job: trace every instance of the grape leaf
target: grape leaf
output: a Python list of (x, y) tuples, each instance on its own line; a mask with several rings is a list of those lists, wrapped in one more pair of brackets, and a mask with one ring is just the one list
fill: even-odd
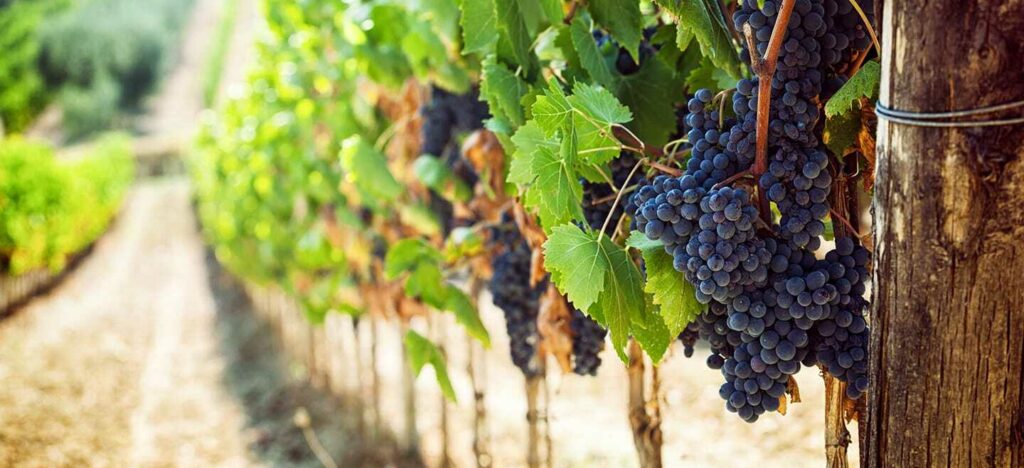
[(527, 72), (531, 71), (533, 62), (531, 55), (531, 38), (521, 11), (516, 0), (494, 0), (496, 12), (497, 25), (501, 32), (504, 39), (505, 50), (499, 46), (499, 55), (511, 55), (505, 58), (520, 66)]
[(877, 61), (872, 60), (864, 63), (863, 67), (842, 86), (828, 101), (824, 106), (826, 118), (849, 112), (855, 109), (855, 104), (859, 103), (861, 98), (867, 98), (871, 100), (877, 99), (879, 87), (881, 69)]
[(549, 137), (553, 136), (564, 128), (571, 118), (572, 108), (560, 86), (555, 80), (551, 80), (548, 87), (543, 93), (543, 95), (537, 97), (532, 107), (532, 118), (536, 121), (539, 128)]
[(576, 156), (576, 141), (575, 134), (571, 132), (564, 137), (558, 153), (543, 150), (536, 153), (532, 165), (533, 171), (536, 176), (536, 181), (530, 190), (541, 194), (540, 216), (545, 227), (563, 223), (576, 219), (583, 219), (582, 208), (582, 187), (579, 181), (579, 177), (574, 168)]
[[(604, 290), (600, 296), (597, 304), (609, 330), (614, 349), (624, 363), (629, 362), (625, 350), (629, 334), (651, 329), (645, 321), (638, 322), (637, 318), (645, 318), (647, 314), (644, 297), (641, 288), (642, 278), (638, 269), (624, 249), (612, 242), (607, 236), (602, 236), (600, 243), (600, 254), (604, 256), (609, 267), (604, 282)], [(656, 333), (635, 335), (642, 347), (656, 350), (658, 338)]]
[(855, 145), (857, 141), (858, 134), (861, 128), (861, 119), (860, 112), (856, 109), (852, 109), (846, 112), (826, 118), (824, 130), (824, 140), (829, 149), (835, 154), (839, 156), (843, 156), (848, 148)]
[(523, 110), (520, 104), (520, 100), (527, 91), (527, 85), (517, 76), (510, 71), (504, 65), (500, 64), (491, 56), (483, 63), (483, 79), (481, 83), (481, 91), (487, 99), (491, 112), (504, 117), (509, 122), (515, 126), (521, 126), (525, 120)]
[(389, 201), (395, 200), (404, 190), (401, 184), (397, 182), (388, 169), (386, 157), (367, 143), (360, 136), (353, 136), (344, 140), (340, 154), (341, 163), (347, 181), (354, 184), (359, 190), (377, 198)]
[(490, 342), (489, 334), (486, 329), (481, 320), (478, 312), (474, 304), (464, 292), (453, 285), (447, 283), (446, 288), (446, 300), (443, 309), (454, 313), (457, 322), (462, 325), (470, 336), (480, 341), (485, 348), (490, 348)]
[(605, 286), (604, 282), (609, 266), (606, 259), (601, 253), (601, 248), (594, 234), (585, 232), (574, 226), (569, 224), (554, 227), (544, 245), (545, 268), (553, 274), (552, 279), (560, 291), (565, 294), (577, 309), (586, 312), (596, 303)]
[(460, 23), (462, 27), (463, 41), (463, 54), (476, 53), (485, 53), (492, 49), (498, 38), (497, 24), (494, 0), (462, 0)]
[(537, 125), (536, 121), (531, 120), (517, 130), (511, 139), (516, 148), (511, 162), (507, 178), (507, 182), (523, 185), (529, 185), (535, 178), (532, 166), (534, 154), (542, 148), (555, 153), (558, 149), (557, 141), (553, 141), (545, 135), (542, 129)]
[(436, 213), (428, 207), (420, 203), (404, 203), (399, 208), (399, 218), (402, 224), (411, 227), (421, 234), (429, 236), (440, 234), (441, 230), (441, 223)]
[(586, 114), (600, 125), (610, 126), (612, 124), (620, 124), (628, 122), (633, 118), (629, 108), (621, 104), (611, 92), (599, 86), (578, 82), (573, 86), (573, 96), (567, 98), (574, 108)]
[(630, 333), (641, 347), (651, 357), (653, 364), (658, 365), (670, 346), (674, 337), (679, 334), (672, 334), (666, 325), (662, 316), (652, 311), (656, 309), (651, 302), (650, 296), (645, 296), (645, 302), (646, 308), (638, 320), (634, 319), (630, 329)]
[(439, 349), (431, 341), (410, 329), (406, 334), (404, 340), (405, 347), (408, 354), (410, 365), (415, 376), (419, 375), (425, 365), (429, 364), (433, 367), (437, 382), (448, 401), (456, 402), (456, 396), (447, 372), (445, 360)]
[(722, 12), (716, 0), (657, 0), (678, 22), (679, 34), (677, 40), (682, 50), (684, 41), (688, 44), (692, 37), (696, 39), (703, 55), (711, 60), (714, 64), (735, 79), (742, 77), (742, 70), (737, 52), (728, 29), (724, 22)]
[(560, 0), (539, 0), (542, 9), (550, 24), (555, 24), (561, 22), (563, 18), (562, 1)]
[(670, 336), (676, 336), (706, 308), (696, 300), (694, 287), (674, 268), (672, 257), (664, 251), (663, 244), (659, 241), (652, 241), (639, 231), (633, 231), (626, 245), (640, 250), (644, 259), (647, 277), (643, 291), (652, 296), (654, 304), (659, 306), (659, 311)]
[(586, 313), (610, 330), (612, 342), (619, 357), (626, 363), (625, 347), (634, 322), (644, 325), (645, 304), (640, 285), (642, 281), (638, 270), (624, 250), (604, 235), (599, 241), (597, 232), (582, 230), (570, 223), (554, 227), (544, 245), (545, 265), (558, 289), (566, 295), (576, 308)]
[(442, 259), (439, 251), (427, 244), (424, 240), (416, 238), (407, 238), (399, 241), (392, 245), (388, 250), (385, 257), (385, 275), (389, 280), (393, 280), (405, 272), (413, 269), (417, 265), (422, 262), (438, 262)]
[(405, 295), (411, 298), (419, 298), (425, 303), (436, 308), (444, 308), (447, 298), (445, 290), (443, 289), (444, 283), (442, 273), (438, 264), (429, 262), (420, 262), (414, 268), (406, 280), (405, 287)]
[(610, 35), (616, 39), (629, 53), (635, 61), (639, 61), (639, 46), (642, 36), (643, 20), (638, 0), (590, 0), (587, 5), (595, 21), (609, 31)]
[(675, 102), (686, 97), (683, 92), (683, 84), (668, 65), (656, 56), (653, 60), (647, 60), (637, 73), (624, 77), (619, 83), (616, 94), (636, 117), (629, 127), (641, 140), (648, 144), (660, 147), (666, 143), (669, 137), (676, 129)]
[(595, 40), (586, 21), (578, 15), (573, 20), (570, 26), (570, 34), (572, 43), (583, 69), (585, 69), (594, 82), (608, 88), (612, 88), (613, 78), (607, 63), (599, 51)]

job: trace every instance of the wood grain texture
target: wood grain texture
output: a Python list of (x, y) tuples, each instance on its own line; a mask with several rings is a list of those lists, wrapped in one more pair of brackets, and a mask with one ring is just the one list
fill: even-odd
[[(875, 228), (874, 300), (871, 343), (871, 384), (867, 412), (867, 449), (861, 464), (873, 467), (956, 466), (1022, 466), (1024, 462), (1024, 400), (1024, 180), (1024, 126), (972, 129), (934, 129), (879, 122), (877, 181), (874, 204)], [(881, 102), (895, 109), (926, 112), (968, 109), (1024, 99), (1024, 0), (908, 0), (886, 2), (884, 9)]]

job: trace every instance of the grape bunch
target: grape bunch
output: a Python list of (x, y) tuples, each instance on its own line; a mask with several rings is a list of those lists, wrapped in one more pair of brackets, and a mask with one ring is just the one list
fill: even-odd
[[(483, 121), (490, 117), (486, 103), (479, 100), (479, 91), (475, 88), (464, 94), (454, 94), (437, 87), (432, 87), (430, 98), (420, 109), (422, 120), (420, 153), (444, 159), (445, 163), (458, 177), (471, 186), (478, 180), (477, 175), (470, 164), (462, 156), (459, 147), (453, 143), (455, 133), (477, 130), (483, 127)], [(450, 232), (453, 226), (453, 209), (450, 202), (432, 190), (428, 201), (430, 208), (438, 217), (442, 224), (442, 231), (446, 234)]]
[(492, 244), (502, 247), (503, 251), (493, 259), (492, 265), (494, 273), (488, 285), (492, 295), (494, 304), (504, 312), (510, 344), (510, 352), (513, 363), (528, 377), (537, 376), (540, 370), (537, 354), (537, 346), (540, 340), (537, 324), (540, 298), (545, 288), (544, 283), (530, 287), (531, 260), (532, 256), (528, 245), (513, 221), (507, 215), (501, 224), (492, 229), (491, 240)]
[(485, 102), (479, 100), (479, 91), (475, 88), (464, 94), (454, 94), (437, 87), (432, 87), (429, 101), (419, 110), (423, 123), (421, 127), (421, 154), (428, 154), (440, 157), (444, 154), (455, 132), (467, 132), (483, 128), (483, 122), (490, 117), (489, 110)]
[[(715, 96), (708, 90), (698, 90), (688, 102), (685, 125), (691, 156), (681, 177), (658, 176), (631, 196), (627, 212), (633, 213), (633, 227), (651, 239), (661, 241), (674, 266), (694, 288), (697, 300), (709, 306), (681, 336), (689, 356), (695, 334), (710, 345), (709, 368), (720, 369), (725, 380), (719, 391), (728, 409), (751, 423), (765, 413), (777, 410), (791, 377), (803, 367), (819, 365), (847, 384), (847, 397), (858, 398), (866, 391), (867, 332), (865, 286), (869, 253), (852, 238), (836, 238), (836, 248), (819, 258), (813, 253), (821, 248), (832, 182), (828, 151), (821, 143), (822, 124), (820, 109), (825, 78), (839, 76), (837, 66), (866, 47), (856, 22), (851, 23), (847, 0), (797, 0), (780, 51), (777, 71), (772, 79), (768, 126), (768, 170), (752, 183), (762, 201), (774, 203), (780, 215), (778, 219), (761, 219), (752, 192), (740, 176), (750, 170), (756, 157), (758, 78), (739, 80), (731, 99), (734, 118), (721, 115), (723, 95)], [(768, 0), (759, 9), (754, 0), (745, 0), (733, 16), (737, 31), (750, 26), (759, 57), (765, 55), (781, 2)], [(743, 57), (749, 61), (751, 51), (743, 50)]]

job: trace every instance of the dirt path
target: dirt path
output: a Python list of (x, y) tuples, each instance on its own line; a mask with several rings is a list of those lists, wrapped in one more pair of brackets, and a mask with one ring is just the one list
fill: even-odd
[(0, 443), (0, 466), (94, 465), (99, 466), (236, 466), (250, 464), (243, 428), (245, 414), (220, 384), (225, 362), (218, 355), (214, 324), (215, 306), (207, 284), (202, 242), (195, 229), (190, 209), (187, 183), (181, 179), (147, 183), (136, 188), (114, 230), (102, 239), (91, 256), (65, 283), (0, 325)]

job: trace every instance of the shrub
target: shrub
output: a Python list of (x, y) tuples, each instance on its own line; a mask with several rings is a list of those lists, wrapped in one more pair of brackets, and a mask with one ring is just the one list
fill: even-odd
[(40, 47), (37, 34), (37, 29), (43, 18), (63, 8), (68, 4), (67, 0), (0, 0), (0, 72), (0, 116), (6, 131), (15, 132), (23, 130), (46, 104), (46, 90), (43, 79), (37, 67), (37, 63)]
[[(130, 0), (93, 0), (84, 2), (50, 20), (40, 29), (41, 47), (39, 66), (49, 86), (71, 86), (73, 90), (63, 96), (62, 103), (66, 114), (72, 114), (73, 124), (77, 129), (92, 131), (109, 127), (112, 120), (110, 113), (111, 93), (115, 104), (121, 108), (135, 108), (145, 96), (154, 89), (170, 61), (179, 30), (193, 0), (156, 0), (145, 2)], [(79, 118), (88, 116), (90, 104), (95, 106), (97, 118), (90, 122)]]
[(99, 140), (88, 155), (73, 161), (57, 160), (49, 146), (17, 138), (0, 141), (0, 272), (17, 275), (36, 268), (48, 267), (55, 270), (63, 268), (69, 256), (84, 249), (104, 231), (118, 209), (134, 175), (134, 163), (129, 139), (119, 136), (107, 136)]

